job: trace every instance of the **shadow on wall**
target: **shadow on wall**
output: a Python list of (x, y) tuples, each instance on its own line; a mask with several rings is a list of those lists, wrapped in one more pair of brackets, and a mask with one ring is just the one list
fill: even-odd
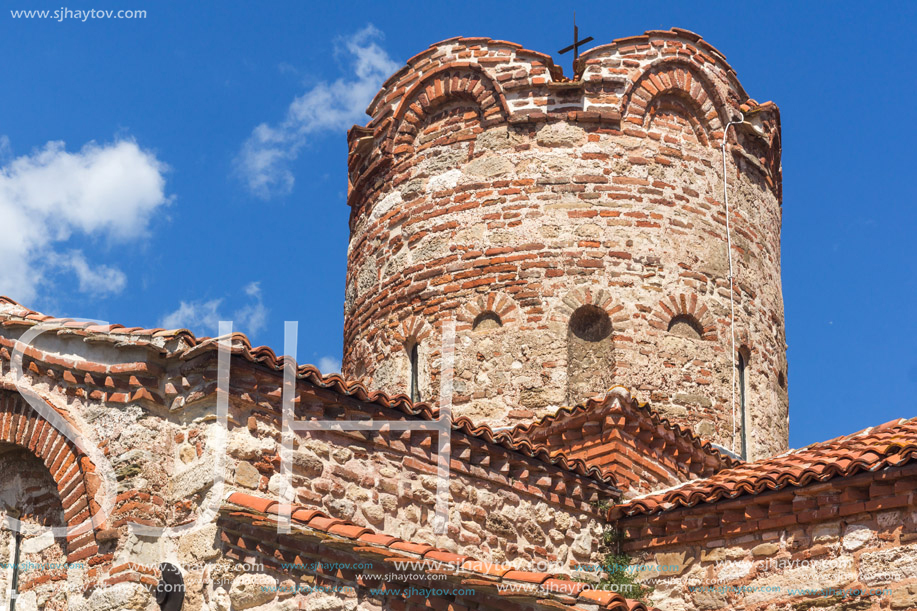
[(567, 335), (567, 352), (568, 374), (567, 403), (574, 406), (589, 394), (600, 392), (611, 385), (615, 363), (612, 322), (607, 312), (596, 305), (586, 304), (575, 310), (569, 321)]

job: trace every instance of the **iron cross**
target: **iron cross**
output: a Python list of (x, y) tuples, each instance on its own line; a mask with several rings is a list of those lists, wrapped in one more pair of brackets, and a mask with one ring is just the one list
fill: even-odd
[(575, 68), (575, 64), (579, 54), (579, 48), (584, 45), (594, 40), (591, 36), (579, 41), (578, 34), (578, 28), (575, 22), (575, 10), (574, 13), (574, 43), (571, 45), (566, 47), (558, 52), (560, 54), (564, 54), (572, 50), (574, 51), (574, 70)]

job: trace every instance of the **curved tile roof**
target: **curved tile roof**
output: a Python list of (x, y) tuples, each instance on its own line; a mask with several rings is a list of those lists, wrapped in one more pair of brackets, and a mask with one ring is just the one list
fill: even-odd
[[(386, 556), (412, 554), (422, 559), (453, 565), (464, 578), (462, 583), (497, 590), (499, 585), (529, 586), (531, 590), (518, 592), (530, 596), (540, 587), (537, 595), (548, 599), (552, 606), (559, 604), (566, 608), (577, 609), (580, 604), (595, 605), (610, 611), (660, 611), (611, 591), (588, 589), (586, 583), (569, 580), (562, 576), (558, 578), (549, 573), (515, 570), (511, 567), (498, 565), (457, 554), (425, 544), (405, 541), (344, 520), (332, 518), (319, 510), (294, 504), (291, 509), (291, 521), (300, 527), (350, 542), (354, 551), (366, 555), (372, 547), (374, 552)], [(222, 510), (235, 518), (245, 518), (246, 514), (238, 509), (246, 510), (251, 518), (274, 519), (279, 512), (280, 503), (271, 499), (240, 492), (230, 493)]]
[(690, 507), (703, 503), (711, 503), (744, 495), (753, 495), (789, 487), (799, 487), (840, 477), (848, 477), (864, 471), (872, 472), (891, 467), (900, 466), (917, 459), (917, 417), (909, 419), (899, 419), (855, 433), (812, 445), (777, 456), (723, 470), (708, 478), (693, 480), (665, 491), (635, 498), (611, 508), (609, 514), (611, 518), (660, 513), (682, 507)]

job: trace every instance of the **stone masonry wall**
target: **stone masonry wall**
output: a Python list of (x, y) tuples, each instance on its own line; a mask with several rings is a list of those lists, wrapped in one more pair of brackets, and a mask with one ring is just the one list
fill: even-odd
[(623, 383), (675, 421), (716, 442), (739, 449), (742, 442), (733, 439), (728, 271), (720, 148), (724, 125), (744, 108), (751, 123), (730, 129), (727, 155), (734, 260), (737, 345), (748, 358), (747, 387), (750, 458), (784, 451), (787, 441), (786, 349), (780, 281), (781, 194), (779, 116), (776, 106), (750, 101), (722, 56), (695, 35), (676, 29), (599, 46), (583, 55), (575, 81), (564, 81), (547, 56), (504, 42), (485, 39), (452, 39), (432, 46), (387, 81), (370, 107), (371, 122), (350, 132), (350, 184), (351, 228), (345, 308), (344, 374), (390, 392), (410, 392), (412, 347), (417, 346), (420, 399), (438, 400), (442, 321), (456, 319), (455, 413), (500, 426), (524, 422)]
[[(297, 433), (292, 456), (294, 501), (326, 511), (330, 515), (398, 537), (497, 562), (512, 562), (524, 567), (542, 560), (561, 567), (591, 559), (604, 520), (597, 504), (618, 495), (613, 487), (524, 455), (456, 429), (451, 437), (451, 463), (448, 486), (449, 517), (446, 534), (434, 534), (434, 519), (437, 487), (436, 466), (436, 435), (424, 431), (342, 432), (317, 431)], [(241, 369), (232, 377), (248, 388), (231, 393), (248, 401), (232, 401), (232, 414), (248, 415), (245, 426), (231, 427), (228, 448), (234, 489), (279, 496), (283, 479), (280, 472), (280, 410), (275, 397), (282, 381), (277, 375)], [(302, 381), (295, 414), (297, 419), (390, 421), (410, 419), (403, 412), (360, 401)]]
[(826, 609), (832, 611), (910, 610), (917, 608), (917, 464), (802, 487), (681, 509), (657, 515), (622, 518), (617, 524), (626, 530), (636, 566), (670, 568), (660, 573), (651, 567), (638, 575), (655, 586), (652, 603), (666, 610), (696, 609), (704, 611), (794, 609)]

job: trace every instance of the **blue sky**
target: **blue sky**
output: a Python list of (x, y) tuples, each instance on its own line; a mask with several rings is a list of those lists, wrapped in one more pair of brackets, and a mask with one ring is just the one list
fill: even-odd
[[(792, 446), (796, 447), (917, 413), (913, 397), (917, 390), (917, 263), (913, 234), (917, 224), (917, 188), (913, 179), (917, 129), (908, 109), (917, 97), (917, 81), (912, 63), (917, 5), (882, 3), (548, 3), (283, 3), (107, 1), (75, 4), (9, 0), (0, 16), (0, 249), (0, 292), (44, 312), (143, 326), (180, 322), (210, 335), (214, 319), (231, 317), (259, 343), (282, 350), (284, 320), (299, 320), (299, 360), (332, 366), (340, 358), (347, 237), (345, 134), (384, 75), (433, 42), (458, 35), (504, 38), (556, 56), (569, 75), (569, 59), (555, 54), (571, 40), (571, 13), (575, 6), (582, 35), (594, 35), (597, 44), (652, 29), (679, 26), (698, 32), (725, 54), (752, 98), (777, 102), (782, 110), (784, 187), (783, 284), (787, 323)], [(146, 19), (13, 19), (7, 9), (143, 9)]]

